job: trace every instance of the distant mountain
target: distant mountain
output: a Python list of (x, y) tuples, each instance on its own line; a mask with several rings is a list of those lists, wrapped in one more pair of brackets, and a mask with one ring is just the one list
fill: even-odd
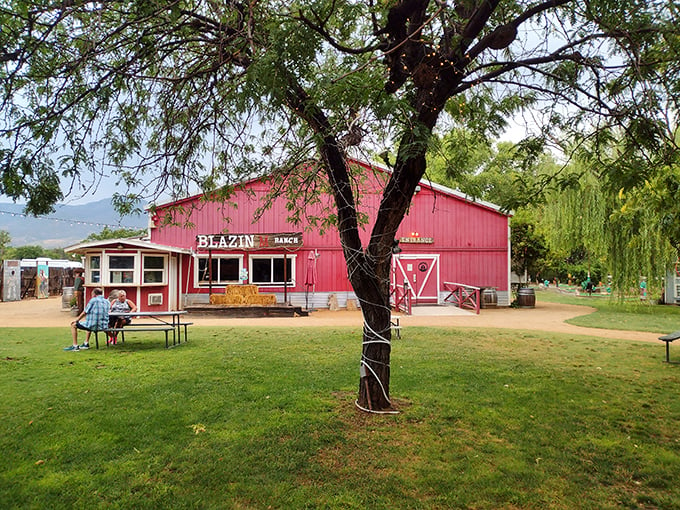
[(132, 229), (146, 228), (148, 224), (147, 214), (131, 215), (121, 218), (115, 211), (111, 203), (111, 199), (105, 199), (81, 205), (57, 205), (53, 214), (38, 217), (28, 216), (23, 212), (24, 206), (20, 204), (0, 202), (0, 230), (9, 231), (12, 246), (38, 245), (47, 248), (63, 248), (80, 242), (92, 234), (100, 232), (107, 226), (111, 229), (127, 228)]

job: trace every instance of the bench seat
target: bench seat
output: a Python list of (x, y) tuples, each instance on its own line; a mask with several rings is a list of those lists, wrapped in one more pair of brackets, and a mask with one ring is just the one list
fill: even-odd
[[(166, 348), (169, 348), (169, 332), (176, 330), (172, 325), (132, 324), (125, 327), (119, 328), (107, 328), (107, 329), (94, 332), (97, 350), (99, 348), (98, 333), (104, 333), (108, 335), (110, 333), (121, 333), (121, 341), (125, 342), (125, 332), (158, 331), (163, 331), (165, 334), (165, 340)], [(185, 334), (185, 340), (186, 338), (186, 332)]]
[(680, 339), (680, 330), (659, 337), (659, 340), (664, 341), (666, 344), (666, 362), (670, 362), (669, 355), (669, 344), (675, 340)]

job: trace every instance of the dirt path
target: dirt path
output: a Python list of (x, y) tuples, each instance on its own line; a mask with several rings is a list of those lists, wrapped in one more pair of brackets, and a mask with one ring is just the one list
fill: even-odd
[[(421, 315), (401, 316), (401, 325), (405, 328), (412, 326), (439, 326), (536, 330), (558, 332), (576, 335), (584, 335), (631, 340), (655, 342), (659, 343), (659, 334), (653, 333), (585, 328), (566, 324), (564, 320), (595, 311), (592, 307), (539, 302), (534, 309), (515, 309), (511, 308), (483, 309), (479, 315), (459, 310), (436, 310), (430, 313), (448, 313), (448, 315)], [(68, 310), (63, 310), (60, 296), (47, 299), (30, 299), (18, 302), (0, 302), (0, 327), (62, 327), (67, 328), (73, 319)], [(225, 326), (290, 327), (351, 326), (361, 327), (362, 321), (361, 312), (356, 312), (319, 310), (312, 313), (309, 317), (242, 319), (191, 316), (190, 320), (197, 326)]]

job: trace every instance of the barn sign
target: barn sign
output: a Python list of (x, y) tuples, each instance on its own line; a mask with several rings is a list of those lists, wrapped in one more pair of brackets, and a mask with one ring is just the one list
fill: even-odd
[(232, 249), (251, 250), (275, 248), (300, 248), (303, 244), (301, 231), (293, 233), (257, 234), (245, 234), (241, 233), (231, 234), (222, 234), (196, 235), (196, 245), (197, 249)]
[(402, 237), (399, 239), (400, 243), (421, 244), (434, 244), (434, 237), (427, 237), (413, 236), (411, 237)]

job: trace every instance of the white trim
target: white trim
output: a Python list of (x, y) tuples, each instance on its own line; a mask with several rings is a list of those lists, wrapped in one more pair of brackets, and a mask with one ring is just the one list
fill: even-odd
[[(514, 211), (503, 212), (501, 207), (490, 202), (475, 198), (460, 191), (453, 189), (441, 184), (422, 178), (419, 182), (419, 186), (424, 186), (432, 190), (458, 198), (469, 203), (479, 205), (492, 210), (506, 216), (514, 216)], [(357, 163), (367, 165), (391, 175), (394, 171), (379, 164), (373, 163), (362, 162), (358, 160), (353, 160)]]
[(508, 302), (507, 307), (511, 304), (512, 278), (512, 261), (511, 238), (511, 230), (510, 221), (508, 221), (507, 228), (507, 272), (508, 270), (507, 279), (507, 284)]
[[(91, 254), (85, 254), (85, 265), (84, 269), (85, 275), (85, 280), (86, 284), (102, 286), (103, 284), (102, 280), (104, 271), (103, 270), (103, 261), (104, 257), (102, 252), (98, 252)], [(91, 266), (91, 260), (96, 256), (99, 260), (99, 268), (93, 269)], [(96, 271), (99, 275), (99, 281), (93, 281), (92, 276)]]
[(168, 310), (178, 310), (178, 293), (179, 285), (178, 278), (182, 278), (178, 274), (178, 258), (176, 254), (170, 254), (168, 266), (166, 269), (168, 285), (167, 289), (168, 293)]
[[(514, 211), (503, 212), (500, 206), (486, 201), (477, 199), (459, 191), (437, 183), (424, 179), (420, 179), (419, 184), (432, 190), (458, 198), (472, 204), (478, 205), (492, 210), (500, 214), (507, 216), (514, 216)], [(394, 173), (389, 168), (373, 162), (362, 161), (356, 158), (349, 158), (349, 162), (368, 167), (368, 170), (378, 170), (388, 175)], [(179, 200), (173, 200), (161, 203), (155, 205), (156, 208), (164, 208), (173, 204), (177, 204), (192, 201), (203, 195), (196, 194)], [(266, 176), (244, 180), (240, 184), (245, 186), (255, 182), (266, 180)], [(152, 206), (150, 205), (146, 208), (147, 214)]]
[[(117, 251), (108, 251), (104, 250), (102, 253), (103, 258), (102, 263), (102, 281), (100, 284), (105, 287), (130, 286), (137, 286), (141, 285), (141, 276), (139, 271), (141, 262), (141, 256), (140, 252), (128, 253)], [(133, 259), (133, 265), (131, 269), (126, 268), (122, 269), (117, 268), (111, 269), (110, 264), (111, 257), (129, 257)], [(132, 282), (111, 282), (111, 276), (112, 272), (132, 272)]]

